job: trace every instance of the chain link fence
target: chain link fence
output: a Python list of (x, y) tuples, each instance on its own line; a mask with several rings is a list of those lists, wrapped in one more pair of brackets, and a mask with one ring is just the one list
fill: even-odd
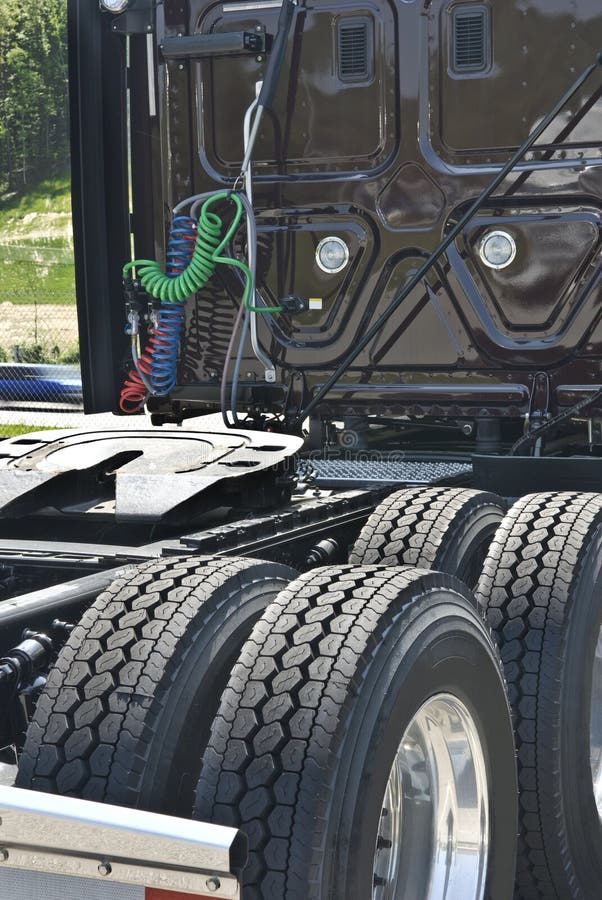
[(76, 307), (73, 294), (45, 292), (42, 300), (26, 292), (12, 294), (11, 300), (0, 302), (0, 410), (41, 409), (48, 411), (74, 411), (82, 408), (82, 396)]

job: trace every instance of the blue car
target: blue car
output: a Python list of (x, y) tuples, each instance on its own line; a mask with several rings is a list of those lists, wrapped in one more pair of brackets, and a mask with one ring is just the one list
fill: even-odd
[(14, 403), (33, 402), (78, 404), (82, 404), (82, 388), (80, 368), (76, 365), (50, 364), (6, 363), (0, 365), (0, 401)]

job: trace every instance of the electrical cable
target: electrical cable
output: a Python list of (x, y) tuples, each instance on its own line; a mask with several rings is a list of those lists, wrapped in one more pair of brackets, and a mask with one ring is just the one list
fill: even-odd
[[(264, 88), (263, 82), (257, 82), (255, 86), (257, 96), (247, 109), (244, 117), (243, 128), (243, 139), (245, 154), (240, 176), (249, 205), (253, 211), (253, 183), (252, 155), (258, 131), (255, 127), (251, 132), (251, 123), (255, 115), (255, 125), (260, 117), (259, 100)], [(276, 374), (274, 363), (269, 354), (264, 350), (259, 338), (257, 317), (253, 314), (249, 321), (249, 326), (252, 349), (256, 358), (264, 368), (264, 377), (267, 382), (275, 382)], [(256, 257), (258, 247), (256, 230), (253, 238), (252, 233), (251, 219), (247, 218), (247, 242), (248, 254), (252, 248)], [(255, 291), (253, 295), (255, 305), (257, 306), (257, 296)], [(253, 223), (255, 221), (253, 212)]]
[(131, 347), (132, 357), (136, 371), (144, 387), (148, 394), (152, 392), (151, 384), (149, 379), (150, 375), (150, 355), (145, 358), (146, 354), (139, 355), (139, 351), (137, 335), (132, 335), (132, 343)]
[(237, 354), (231, 383), (230, 406), (232, 414), (235, 424), (239, 424), (237, 412), (238, 402), (238, 391), (240, 380), (240, 372), (244, 347), (250, 330), (251, 314), (247, 309), (240, 334)]
[[(235, 409), (233, 412), (234, 425), (228, 420), (227, 383), (227, 371), (229, 368), (236, 335), (238, 331), (244, 310), (243, 304), (241, 302), (232, 332), (224, 361), (222, 376), (220, 386), (220, 406), (222, 418), (227, 428), (238, 427), (238, 420)], [(248, 316), (248, 312), (244, 315)]]
[(231, 389), (230, 405), (234, 421), (238, 426), (237, 407), (238, 390), (243, 351), (247, 336), (251, 329), (252, 321), (251, 315), (257, 312), (265, 313), (280, 312), (282, 307), (257, 306), (257, 298), (261, 299), (256, 289), (257, 251), (257, 233), (256, 220), (250, 196), (241, 194), (240, 199), (245, 209), (247, 217), (247, 246), (249, 269), (251, 276), (251, 289), (254, 300), (254, 306), (248, 307), (242, 327), (232, 380)]
[[(214, 191), (200, 193), (202, 194), (193, 195), (179, 202), (173, 209), (173, 216), (179, 215), (181, 211), (192, 204), (201, 205), (203, 201), (211, 198), (216, 192)], [(190, 213), (193, 218), (197, 218), (192, 209)]]
[[(231, 385), (230, 400), (230, 409), (235, 427), (240, 427), (237, 410), (238, 402), (238, 390), (243, 351), (250, 328), (251, 316), (251, 310), (247, 307), (242, 325)], [(247, 197), (240, 195), (247, 217), (247, 254), (252, 296), (256, 297), (256, 288), (257, 238), (255, 214), (251, 203)], [(221, 411), (224, 422), (231, 428), (227, 414), (227, 377), (236, 335), (241, 325), (242, 303), (239, 312), (229, 345), (228, 351), (223, 369), (220, 395)]]
[(517, 452), (525, 446), (529, 446), (540, 438), (542, 434), (546, 432), (560, 424), (564, 421), (576, 415), (583, 409), (601, 397), (602, 397), (602, 388), (599, 388), (570, 408), (559, 414), (528, 434), (521, 437), (512, 447), (508, 455), (513, 456), (517, 455)]
[(298, 0), (283, 0), (280, 10), (277, 31), (272, 47), (266, 72), (257, 101), (257, 112), (244, 158), (241, 173), (243, 177), (250, 163), (264, 110), (271, 108), (282, 70), (289, 36)]
[[(241, 195), (246, 213), (247, 237), (247, 256), (249, 268), (251, 275), (251, 287), (254, 307), (257, 303), (256, 281), (257, 267), (257, 237), (256, 220), (252, 200), (252, 186), (249, 180), (247, 184), (247, 195)], [(240, 381), (240, 373), (244, 348), (248, 336), (250, 333), (253, 349), (257, 357), (257, 352), (253, 335), (252, 322), (253, 310), (247, 309), (242, 323), (234, 369), (232, 377), (230, 395), (230, 407), (235, 425), (239, 426), (238, 411), (238, 392)], [(251, 166), (249, 166), (247, 177), (251, 178)], [(224, 378), (228, 377), (225, 372)], [(261, 355), (259, 361), (262, 362)]]
[[(157, 261), (137, 260), (128, 263), (124, 268), (124, 278), (132, 267), (136, 267), (139, 280), (146, 291), (157, 299), (166, 300), (186, 299), (202, 287), (213, 273), (217, 264), (225, 264), (239, 269), (245, 276), (246, 281), (243, 302), (248, 311), (262, 313), (274, 313), (283, 311), (280, 306), (254, 306), (250, 298), (254, 296), (255, 280), (254, 276), (255, 264), (255, 253), (253, 242), (249, 248), (249, 256), (253, 255), (253, 261), (248, 265), (233, 257), (221, 255), (235, 233), (240, 223), (244, 209), (256, 241), (256, 227), (253, 209), (244, 194), (223, 191), (213, 194), (202, 206), (199, 221), (196, 246), (189, 266), (173, 280), (163, 273)], [(222, 227), (222, 221), (218, 215), (208, 211), (210, 206), (223, 199), (231, 200), (237, 208), (234, 218), (221, 242), (217, 243), (217, 236)]]

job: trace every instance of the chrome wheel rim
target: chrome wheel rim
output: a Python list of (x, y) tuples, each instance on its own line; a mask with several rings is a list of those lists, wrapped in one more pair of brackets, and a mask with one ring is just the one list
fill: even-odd
[(602, 628), (598, 635), (593, 665), (590, 716), (590, 763), (592, 776), (594, 797), (599, 816), (602, 820)]
[(426, 701), (416, 713), (403, 735), (390, 772), (382, 805), (373, 863), (373, 900), (483, 900), (486, 883), (490, 831), (489, 822), (489, 790), (484, 754), (475, 721), (465, 704), (452, 694), (438, 694)]

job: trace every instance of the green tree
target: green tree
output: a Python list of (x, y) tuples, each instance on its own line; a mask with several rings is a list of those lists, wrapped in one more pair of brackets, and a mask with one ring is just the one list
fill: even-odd
[(45, 0), (39, 3), (25, 4), (16, 0), (0, 0), (0, 190), (19, 190), (43, 177), (61, 172), (66, 168), (68, 153), (67, 56), (66, 51), (66, 0)]

